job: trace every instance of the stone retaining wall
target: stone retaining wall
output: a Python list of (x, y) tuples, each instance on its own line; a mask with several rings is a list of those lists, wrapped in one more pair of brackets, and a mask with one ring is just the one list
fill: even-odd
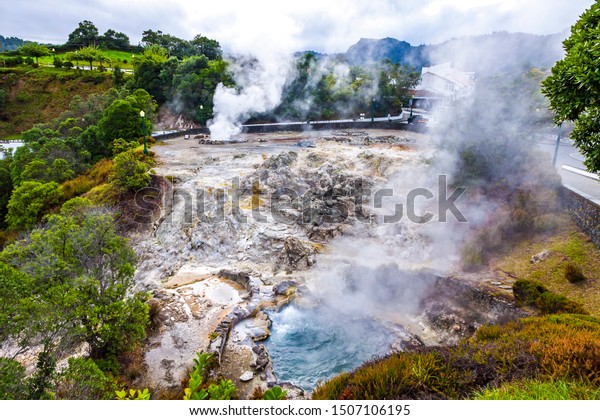
[(562, 186), (560, 190), (560, 195), (563, 207), (570, 213), (575, 222), (583, 232), (587, 234), (596, 246), (600, 249), (600, 201), (593, 198), (575, 189), (568, 186)]
[[(423, 132), (427, 130), (427, 126), (416, 124), (408, 124), (395, 121), (389, 122), (385, 121), (355, 120), (357, 121), (333, 122), (300, 123), (280, 124), (261, 124), (245, 125), (241, 128), (243, 133), (271, 133), (285, 131), (299, 132), (308, 131), (338, 130), (341, 129), (373, 129), (404, 130), (418, 132)], [(166, 140), (179, 137), (186, 135), (210, 134), (208, 128), (194, 128), (166, 134), (161, 134), (153, 136), (156, 140)]]
[(307, 124), (301, 123), (281, 124), (273, 125), (265, 124), (247, 125), (243, 126), (243, 132), (248, 133), (264, 133), (284, 131), (291, 131), (295, 132), (333, 130), (346, 129), (382, 129), (395, 130), (424, 131), (427, 127), (420, 125), (411, 125), (394, 121), (390, 122), (384, 121), (357, 120), (355, 121), (329, 122), (318, 122)]

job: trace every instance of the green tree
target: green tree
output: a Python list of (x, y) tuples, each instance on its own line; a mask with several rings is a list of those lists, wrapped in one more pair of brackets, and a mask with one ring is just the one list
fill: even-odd
[(58, 131), (37, 127), (22, 133), (26, 144), (16, 150), (9, 165), (13, 186), (18, 187), (23, 180), (46, 182), (54, 181), (61, 183), (85, 171), (90, 160), (90, 154), (82, 148), (82, 144), (73, 138), (61, 138), (61, 132), (75, 133), (79, 134), (82, 129), (69, 122), (75, 119), (67, 119), (64, 125), (60, 123)]
[(125, 74), (121, 68), (117, 65), (115, 65), (113, 69), (113, 82), (116, 87), (121, 87), (124, 85), (125, 81)]
[(66, 45), (70, 46), (85, 47), (92, 46), (96, 46), (99, 39), (99, 33), (97, 28), (92, 21), (85, 20), (80, 22), (77, 28), (73, 32), (69, 34), (68, 39)]
[(93, 61), (98, 61), (98, 57), (100, 53), (95, 46), (88, 46), (83, 48), (82, 48), (77, 51), (73, 53), (68, 54), (67, 57), (70, 60), (74, 58), (89, 62), (90, 70), (94, 69), (93, 68)]
[(146, 48), (141, 56), (136, 56), (133, 63), (134, 67), (134, 76), (132, 82), (133, 86), (137, 88), (142, 88), (149, 92), (159, 103), (163, 103), (167, 99), (165, 91), (166, 86), (161, 76), (161, 72), (163, 69), (163, 64), (168, 60), (168, 51), (164, 48), (158, 45), (153, 44)]
[(93, 151), (94, 155), (98, 155), (107, 157), (110, 156), (110, 145), (115, 139), (122, 138), (129, 141), (133, 139), (138, 138), (141, 134), (141, 123), (138, 109), (134, 108), (129, 101), (122, 99), (117, 99), (106, 109), (102, 118), (98, 124), (99, 143), (97, 146), (97, 150)]
[(75, 177), (75, 171), (71, 170), (71, 166), (64, 158), (58, 158), (53, 161), (51, 166), (48, 170), (47, 178), (51, 181), (55, 181), (59, 183), (69, 180)]
[(129, 392), (125, 391), (124, 389), (115, 391), (116, 399), (119, 400), (150, 400), (151, 396), (150, 391), (146, 388), (142, 390), (136, 389), (129, 389)]
[(132, 293), (134, 268), (137, 258), (127, 239), (117, 234), (113, 214), (104, 209), (92, 207), (88, 200), (76, 199), (63, 207), (60, 213), (49, 217), (45, 228), (35, 229), (24, 239), (8, 246), (0, 255), (0, 260), (19, 270), (33, 279), (29, 302), (32, 306), (29, 329), (54, 346), (66, 346), (81, 339), (89, 344), (92, 357), (96, 359), (113, 358), (120, 353), (131, 349), (143, 340), (148, 319), (148, 309), (145, 295)]
[(4, 342), (10, 337), (19, 337), (24, 338), (22, 333), (26, 331), (29, 324), (30, 314), (24, 301), (33, 291), (33, 279), (24, 273), (19, 271), (8, 265), (0, 262), (0, 342)]
[(129, 37), (125, 34), (121, 32), (117, 32), (109, 28), (100, 38), (100, 43), (106, 48), (110, 49), (123, 50), (127, 50), (130, 46), (130, 42)]
[(11, 229), (25, 229), (33, 227), (39, 220), (42, 214), (58, 203), (61, 195), (57, 182), (44, 183), (35, 181), (24, 181), (14, 190), (7, 206), (7, 210), (6, 222)]
[(275, 111), (276, 114), (286, 118), (296, 119), (297, 118), (306, 119), (307, 115), (306, 109), (299, 109), (302, 107), (296, 105), (295, 101), (303, 101), (306, 95), (307, 86), (310, 81), (310, 74), (317, 61), (316, 55), (312, 52), (308, 52), (299, 58), (296, 64), (296, 77), (285, 86), (282, 95), (282, 103)]
[(48, 339), (44, 344), (43, 350), (38, 355), (37, 359), (36, 370), (32, 376), (27, 380), (28, 390), (28, 399), (39, 400), (53, 399), (53, 396), (50, 390), (55, 373), (56, 363), (57, 362), (56, 358), (50, 349), (52, 345)]
[(201, 35), (196, 35), (191, 43), (197, 50), (196, 55), (203, 55), (210, 60), (218, 60), (222, 59), (222, 50), (218, 41), (211, 39)]
[(75, 62), (75, 66), (79, 69), (79, 60), (81, 59), (83, 60), (79, 53), (79, 49), (75, 51), (67, 52), (65, 55), (65, 60), (72, 62)]
[(124, 139), (127, 143), (137, 139), (142, 135), (140, 111), (142, 110), (146, 113), (145, 118), (145, 126), (147, 135), (152, 132), (152, 121), (156, 114), (157, 106), (148, 92), (142, 89), (138, 89), (123, 99), (115, 99), (104, 111), (96, 129), (85, 130), (82, 134), (80, 139), (85, 146), (90, 152), (95, 160), (100, 157), (111, 157), (111, 146), (116, 139)]
[(142, 42), (147, 46), (156, 45), (160, 45), (160, 39), (163, 34), (160, 30), (156, 31), (149, 29), (142, 32)]
[(588, 9), (572, 27), (570, 36), (563, 42), (565, 57), (557, 62), (552, 69), (551, 75), (543, 83), (543, 93), (550, 99), (550, 108), (556, 112), (555, 123), (560, 124), (566, 120), (575, 122), (575, 127), (571, 136), (575, 144), (586, 158), (585, 165), (592, 172), (600, 172), (600, 104), (598, 100), (600, 93), (600, 56), (598, 46), (600, 42), (600, 3), (596, 2)]
[(96, 53), (95, 59), (99, 64), (99, 69), (102, 71), (106, 70), (105, 69), (104, 64), (109, 64), (110, 66), (111, 60), (105, 53), (100, 50), (97, 50)]
[(407, 104), (411, 96), (410, 92), (418, 83), (420, 79), (420, 75), (411, 68), (405, 67), (399, 64), (395, 64), (390, 61), (387, 61), (382, 64), (379, 76), (378, 91), (378, 101), (382, 110), (386, 113), (394, 114), (398, 114), (402, 111), (402, 106)]
[(36, 59), (36, 63), (39, 64), (39, 58), (42, 57), (51, 55), (49, 48), (43, 45), (33, 42), (29, 42), (19, 48), (18, 52), (22, 55), (27, 57), (31, 57)]
[(115, 156), (114, 161), (113, 173), (110, 178), (110, 180), (126, 190), (138, 190), (148, 186), (151, 178), (148, 172), (148, 167), (145, 163), (138, 160), (133, 150), (128, 150)]
[(209, 61), (205, 56), (194, 56), (183, 60), (179, 64), (172, 77), (172, 109), (176, 112), (181, 113), (203, 124), (212, 114), (213, 99), (216, 88), (220, 82), (227, 86), (233, 86), (233, 80), (227, 68), (227, 63), (222, 60), (217, 60)]

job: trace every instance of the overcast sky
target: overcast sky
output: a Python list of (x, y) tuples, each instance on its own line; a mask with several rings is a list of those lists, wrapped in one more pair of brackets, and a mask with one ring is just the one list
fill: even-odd
[(43, 42), (63, 43), (81, 20), (92, 20), (101, 33), (110, 28), (128, 34), (132, 43), (138, 44), (145, 29), (161, 30), (187, 40), (199, 33), (218, 40), (226, 50), (231, 52), (252, 51), (266, 47), (288, 52), (311, 49), (321, 52), (343, 52), (362, 37), (367, 38), (391, 37), (407, 41), (414, 45), (436, 43), (461, 36), (483, 34), (501, 30), (539, 34), (557, 33), (570, 27), (586, 9), (596, 2), (592, 0), (331, 0), (270, 0), (89, 0), (84, 2), (79, 0), (33, 0), (15, 1), (1, 0), (0, 5), (0, 35), (11, 36)]

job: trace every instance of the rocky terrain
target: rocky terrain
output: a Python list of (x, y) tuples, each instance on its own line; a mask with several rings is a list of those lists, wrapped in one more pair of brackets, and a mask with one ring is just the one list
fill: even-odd
[[(146, 374), (141, 380), (158, 391), (177, 391), (197, 352), (212, 351), (219, 354), (223, 375), (235, 381), (240, 398), (248, 397), (254, 388), (277, 383), (264, 339), (269, 336), (270, 321), (267, 310), (283, 306), (292, 299), (312, 305), (328, 301), (330, 296), (341, 296), (348, 301), (369, 296), (369, 313), (396, 331), (394, 348), (452, 342), (471, 333), (483, 323), (520, 315), (507, 298), (491, 296), (479, 280), (457, 280), (436, 271), (436, 264), (424, 257), (430, 246), (420, 224), (410, 223), (382, 226), (380, 210), (373, 206), (372, 192), (400, 175), (422, 171), (434, 153), (427, 135), (407, 132), (372, 131), (362, 132), (285, 133), (262, 135), (247, 134), (233, 142), (212, 141), (204, 137), (170, 140), (153, 148), (158, 160), (156, 174), (171, 181), (160, 216), (149, 233), (140, 234), (134, 241), (141, 261), (135, 276), (140, 289), (153, 291), (161, 325), (145, 347)], [(340, 268), (346, 270), (343, 284), (328, 282)], [(288, 385), (290, 398), (306, 398), (304, 391)], [(376, 284), (363, 283), (367, 277), (379, 280)], [(356, 311), (364, 311), (367, 305), (358, 302)], [(368, 250), (381, 250), (375, 259)], [(420, 281), (402, 283), (416, 278)]]

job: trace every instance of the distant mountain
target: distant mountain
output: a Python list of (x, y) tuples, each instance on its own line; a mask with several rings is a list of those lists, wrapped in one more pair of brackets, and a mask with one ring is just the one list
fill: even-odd
[(532, 67), (549, 68), (563, 56), (562, 41), (569, 35), (566, 31), (560, 34), (546, 35), (536, 35), (520, 33), (496, 32), (492, 34), (454, 39), (441, 44), (413, 46), (406, 42), (397, 40), (393, 38), (376, 39), (362, 39), (346, 51), (345, 56), (347, 61), (353, 65), (361, 65), (373, 62), (378, 62), (387, 58), (393, 62), (412, 66), (420, 70), (421, 67), (452, 61), (455, 68), (467, 71), (474, 71), (480, 75), (519, 72)]
[(6, 38), (1, 35), (0, 36), (0, 52), (5, 51), (13, 51), (17, 49), (25, 43), (26, 41), (23, 40), (19, 38), (13, 37)]
[(393, 62), (408, 65), (419, 68), (424, 65), (428, 65), (427, 57), (423, 55), (427, 47), (423, 45), (415, 47), (404, 41), (400, 41), (393, 38), (373, 39), (361, 38), (357, 44), (353, 45), (346, 51), (345, 56), (349, 64), (354, 65), (361, 65), (373, 62), (379, 62), (387, 58)]

